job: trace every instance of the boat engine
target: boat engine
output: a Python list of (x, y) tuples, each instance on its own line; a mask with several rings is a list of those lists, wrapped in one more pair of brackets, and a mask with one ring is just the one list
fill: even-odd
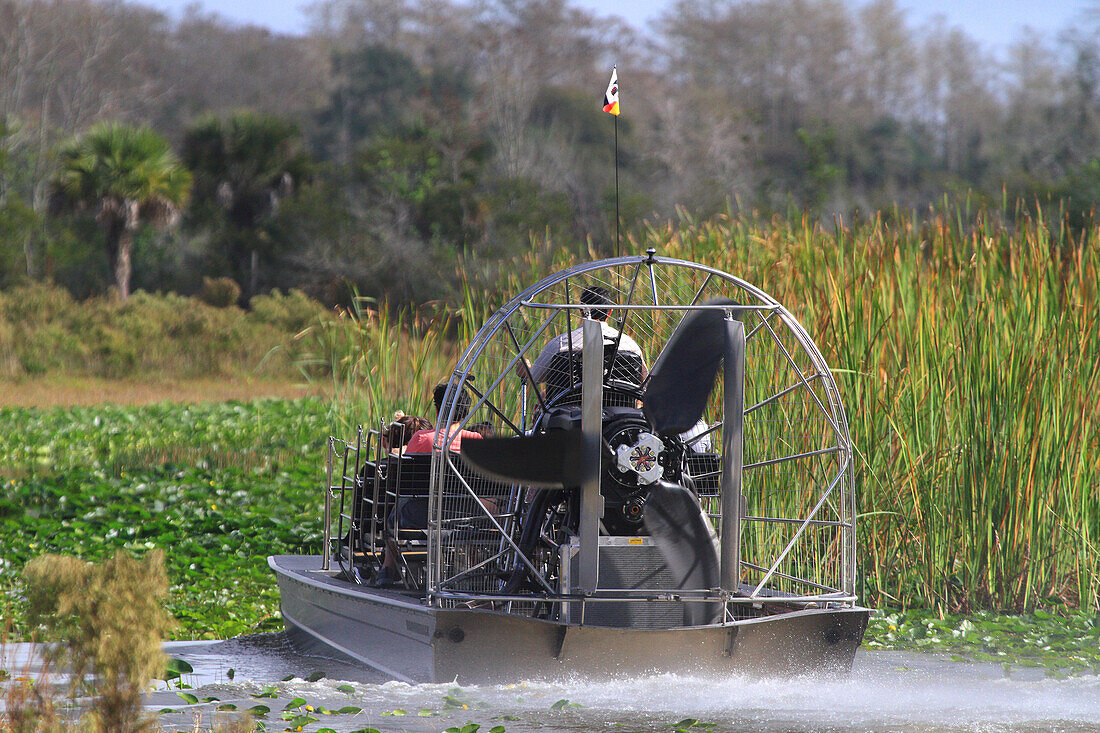
[[(603, 407), (602, 424), (603, 448), (601, 462), (601, 490), (604, 500), (603, 525), (609, 535), (647, 535), (642, 522), (645, 504), (651, 486), (658, 481), (681, 483), (685, 448), (684, 443), (674, 436), (659, 436), (649, 426), (640, 409), (623, 406)], [(558, 430), (580, 430), (581, 409), (574, 406), (552, 407), (540, 422), (540, 427), (547, 432)]]

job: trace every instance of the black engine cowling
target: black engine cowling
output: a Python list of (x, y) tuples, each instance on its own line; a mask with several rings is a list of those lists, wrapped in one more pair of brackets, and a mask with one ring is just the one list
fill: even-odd
[[(601, 492), (604, 498), (603, 524), (610, 535), (645, 535), (642, 519), (645, 502), (651, 486), (658, 481), (682, 483), (681, 471), (685, 447), (677, 437), (657, 435), (649, 426), (640, 409), (622, 406), (609, 406), (602, 409)], [(581, 410), (574, 406), (552, 407), (540, 421), (540, 430), (581, 430)]]

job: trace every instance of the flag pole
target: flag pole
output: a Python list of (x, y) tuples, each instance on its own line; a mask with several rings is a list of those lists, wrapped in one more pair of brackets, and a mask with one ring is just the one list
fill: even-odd
[(619, 182), (618, 130), (618, 117), (620, 112), (619, 103), (619, 92), (617, 74), (617, 66), (613, 66), (611, 78), (604, 96), (603, 110), (615, 117), (614, 132), (615, 195), (615, 234), (614, 253), (615, 257), (620, 257), (620, 215)]
[(615, 173), (615, 198), (616, 210), (615, 231), (616, 235), (615, 252), (616, 257), (620, 257), (620, 216), (619, 193), (619, 169), (618, 146), (618, 115), (614, 116), (614, 151)]

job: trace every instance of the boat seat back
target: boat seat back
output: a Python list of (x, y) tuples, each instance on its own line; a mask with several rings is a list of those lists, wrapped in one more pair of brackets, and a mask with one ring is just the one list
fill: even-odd
[[(355, 525), (361, 539), (359, 545), (364, 548), (379, 548), (378, 552), (363, 553), (373, 565), (381, 561), (380, 549), (391, 541), (399, 552), (406, 578), (418, 588), (424, 578), (428, 527), (402, 525), (395, 527), (395, 518), (404, 502), (411, 501), (421, 505), (399, 512), (404, 516), (426, 516), (431, 486), (432, 454), (407, 454), (402, 456), (386, 456), (375, 462), (364, 462), (358, 473), (355, 504), (357, 508)], [(442, 538), (447, 545), (499, 545), (500, 537), (486, 511), (470, 493), (471, 488), (480, 499), (488, 500), (487, 509), (497, 515), (506, 510), (512, 486), (481, 477), (458, 453), (449, 452), (444, 467), (438, 495)]]
[[(550, 402), (567, 392), (579, 386), (582, 381), (582, 358), (579, 349), (572, 352), (561, 352), (553, 356), (547, 368), (545, 380), (546, 388), (546, 399)], [(640, 387), (644, 370), (644, 363), (641, 356), (632, 352), (616, 351), (614, 342), (605, 342), (604, 351), (604, 384), (619, 383), (631, 387)]]
[(432, 454), (407, 454), (397, 458), (390, 458), (391, 463), (388, 469), (387, 486), (393, 491), (403, 497), (416, 496), (427, 496), (430, 488)]

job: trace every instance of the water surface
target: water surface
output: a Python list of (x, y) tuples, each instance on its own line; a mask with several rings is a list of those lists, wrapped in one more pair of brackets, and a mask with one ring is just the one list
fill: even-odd
[[(386, 732), (438, 731), (472, 722), (481, 725), (481, 733), (500, 725), (509, 733), (524, 731), (626, 731), (670, 733), (678, 722), (693, 719), (708, 726), (696, 730), (783, 733), (798, 731), (878, 731), (924, 733), (936, 731), (1100, 731), (1100, 677), (1093, 675), (1061, 679), (1046, 679), (1043, 670), (954, 662), (937, 655), (860, 650), (851, 675), (837, 678), (809, 675), (791, 680), (762, 680), (738, 675), (716, 679), (675, 675), (659, 675), (627, 680), (578, 679), (554, 683), (518, 680), (509, 685), (405, 684), (331, 658), (304, 655), (282, 634), (266, 634), (220, 642), (168, 644), (167, 652), (192, 664), (196, 673), (184, 677), (196, 697), (218, 697), (216, 702), (188, 706), (171, 689), (151, 694), (150, 706), (180, 711), (161, 717), (166, 726), (190, 727), (198, 712), (208, 721), (217, 705), (229, 703), (243, 709), (260, 703), (269, 707), (268, 730), (284, 730), (283, 707), (298, 697), (319, 709), (362, 708), (355, 714), (316, 715), (318, 722), (304, 727), (307, 731), (325, 727), (345, 733), (371, 727)], [(266, 686), (274, 686), (277, 698), (254, 698)], [(306, 681), (320, 673), (324, 678)]]

